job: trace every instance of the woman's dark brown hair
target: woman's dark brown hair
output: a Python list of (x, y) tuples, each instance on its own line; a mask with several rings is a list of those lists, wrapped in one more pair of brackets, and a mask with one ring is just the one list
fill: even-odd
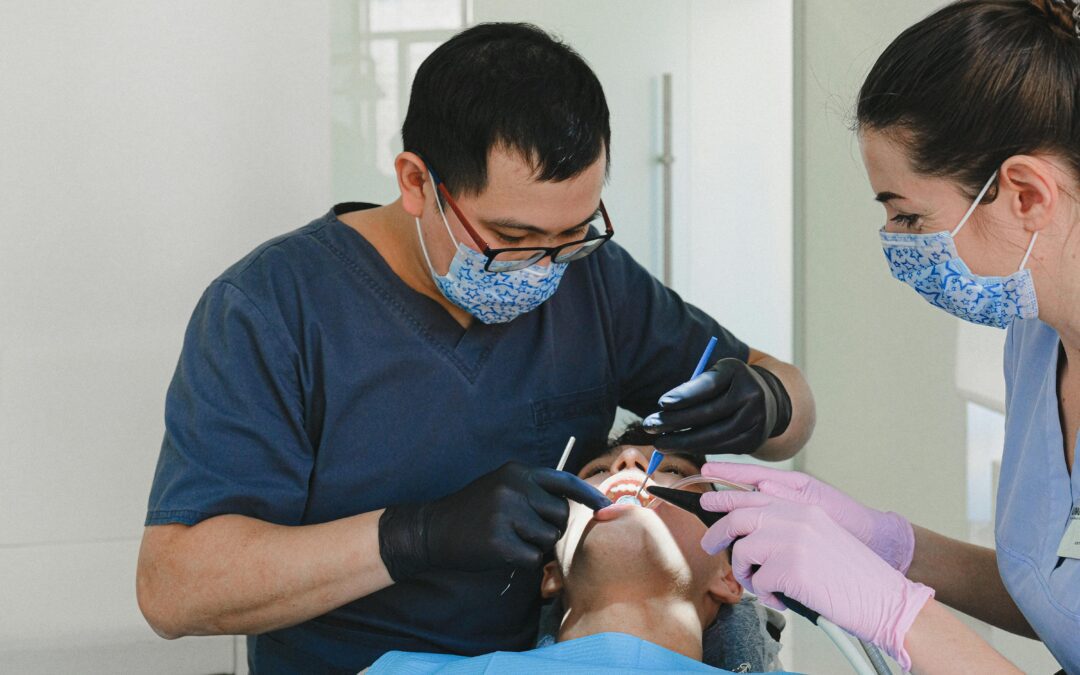
[(955, 180), (973, 196), (1009, 156), (1039, 152), (1055, 154), (1068, 162), (1076, 177), (1080, 177), (1080, 37), (1074, 12), (1080, 0), (965, 0), (947, 6), (902, 32), (878, 59), (860, 90), (857, 109), (857, 128), (888, 133), (906, 146), (916, 172)]

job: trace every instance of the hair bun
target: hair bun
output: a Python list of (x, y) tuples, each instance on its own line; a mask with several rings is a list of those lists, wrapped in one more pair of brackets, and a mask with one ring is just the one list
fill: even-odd
[(1032, 4), (1037, 8), (1056, 26), (1066, 31), (1080, 40), (1080, 0), (1031, 0)]

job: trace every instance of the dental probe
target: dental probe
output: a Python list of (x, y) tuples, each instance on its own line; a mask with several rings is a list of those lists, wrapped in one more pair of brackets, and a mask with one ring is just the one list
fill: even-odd
[(637, 492), (635, 493), (634, 498), (640, 504), (640, 495), (646, 484), (663, 460), (664, 456), (660, 451), (654, 450), (651, 456), (645, 476)]
[(565, 466), (571, 451), (576, 441), (576, 437), (571, 436), (568, 441), (555, 470), (562, 471)]

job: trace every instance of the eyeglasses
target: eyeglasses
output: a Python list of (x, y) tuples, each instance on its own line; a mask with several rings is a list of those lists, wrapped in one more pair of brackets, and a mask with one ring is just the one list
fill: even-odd
[(613, 236), (614, 232), (610, 219), (602, 200), (599, 204), (599, 209), (606, 226), (605, 234), (567, 243), (554, 247), (527, 247), (491, 248), (470, 223), (451, 196), (449, 191), (428, 166), (437, 188), (443, 196), (472, 239), (487, 258), (484, 268), (486, 272), (507, 272), (525, 269), (548, 257), (557, 263), (566, 263), (584, 258), (597, 250)]

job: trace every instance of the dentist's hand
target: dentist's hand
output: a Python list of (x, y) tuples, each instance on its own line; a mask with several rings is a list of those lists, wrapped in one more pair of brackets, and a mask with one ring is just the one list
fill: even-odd
[(914, 534), (910, 521), (895, 512), (883, 512), (863, 505), (837, 489), (806, 474), (753, 465), (721, 462), (709, 462), (702, 467), (702, 475), (755, 486), (762, 493), (799, 503), (820, 507), (829, 517), (871, 549), (890, 565), (905, 575), (909, 569), (914, 551)]
[(643, 422), (643, 428), (650, 433), (663, 434), (656, 439), (657, 449), (706, 453), (727, 453), (744, 454), (754, 452), (770, 438), (783, 434), (791, 420), (792, 410), (790, 397), (778, 377), (760, 366), (751, 366), (736, 358), (724, 358), (696, 378), (671, 390), (659, 399), (661, 411), (648, 416)]
[(930, 588), (908, 580), (840, 526), (821, 509), (754, 492), (721, 491), (705, 493), (700, 500), (703, 508), (728, 514), (709, 529), (702, 541), (703, 548), (712, 555), (732, 545), (732, 568), (735, 578), (767, 605), (777, 609), (783, 608), (773, 594), (779, 593), (799, 602), (856, 636), (879, 646), (895, 658), (906, 671), (911, 669), (910, 658), (904, 646), (906, 634), (925, 604), (935, 593)]
[(392, 579), (399, 581), (431, 569), (446, 569), (475, 572), (502, 568), (540, 568), (545, 553), (551, 551), (566, 527), (571, 499), (595, 510), (610, 505), (611, 501), (591, 485), (571, 474), (549, 468), (534, 468), (510, 461), (498, 469), (477, 479), (458, 492), (429, 503), (397, 505), (386, 508), (379, 521), (380, 554)]

